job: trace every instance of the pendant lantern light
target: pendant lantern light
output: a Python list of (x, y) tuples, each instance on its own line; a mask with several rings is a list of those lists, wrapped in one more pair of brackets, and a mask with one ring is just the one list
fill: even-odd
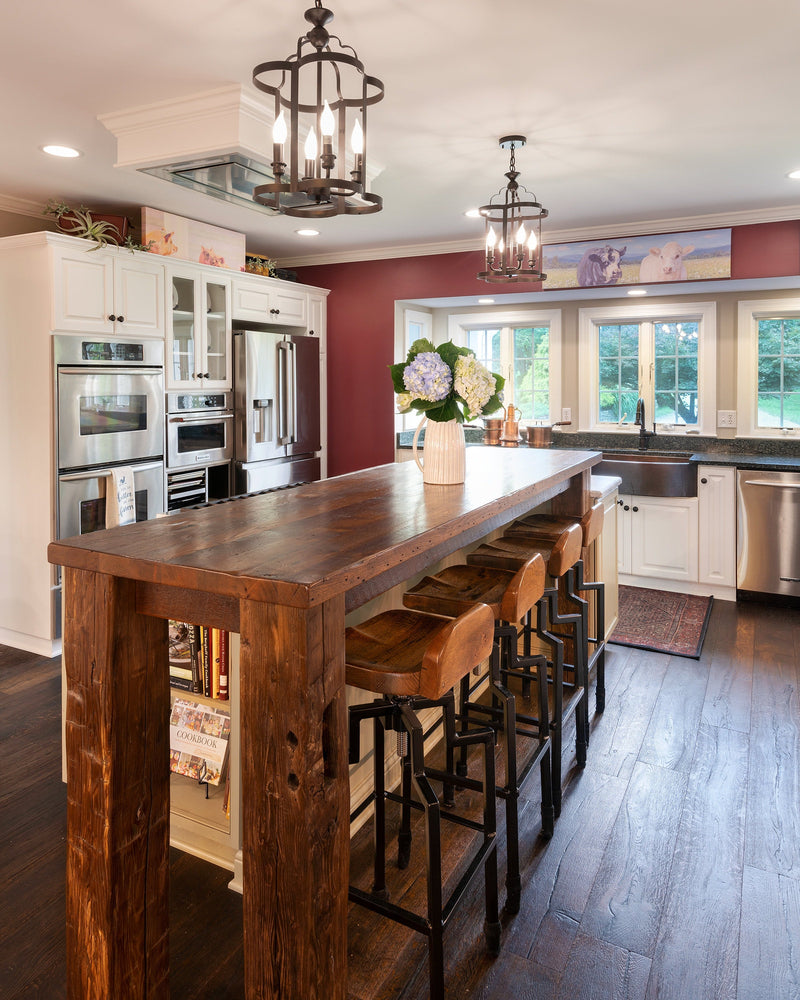
[(282, 61), (263, 62), (253, 69), (253, 85), (274, 98), (272, 183), (255, 187), (253, 195), (255, 201), (288, 216), (313, 219), (343, 214), (366, 214), (381, 211), (382, 198), (366, 190), (367, 156), (367, 109), (384, 98), (383, 82), (367, 74), (354, 49), (329, 33), (325, 26), (333, 19), (333, 13), (318, 1), (303, 16), (313, 27), (298, 39), (296, 52)]
[(507, 173), (508, 183), (486, 204), (477, 210), (486, 222), (485, 249), (485, 270), (479, 272), (477, 277), (490, 282), (544, 281), (547, 276), (542, 270), (541, 223), (549, 214), (529, 191), (519, 184), (515, 161), (515, 150), (526, 145), (526, 136), (511, 135), (500, 138), (499, 143), (501, 148), (510, 150), (510, 165)]

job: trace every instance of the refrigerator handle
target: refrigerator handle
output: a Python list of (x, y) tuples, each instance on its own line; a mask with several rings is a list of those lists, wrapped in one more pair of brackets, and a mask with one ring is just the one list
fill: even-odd
[(279, 412), (278, 445), (285, 445), (293, 443), (295, 435), (295, 426), (294, 415), (295, 411), (294, 390), (294, 361), (293, 344), (289, 341), (282, 341), (278, 343), (279, 353), (279, 372), (278, 370), (280, 403)]

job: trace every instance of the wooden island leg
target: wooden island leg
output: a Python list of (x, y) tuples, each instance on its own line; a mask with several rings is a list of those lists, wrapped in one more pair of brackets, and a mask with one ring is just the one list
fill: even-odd
[(64, 658), (67, 680), (66, 731), (68, 806), (67, 883), (67, 1000), (165, 1000), (168, 996), (168, 864), (169, 813), (167, 621), (135, 614), (133, 582), (82, 570), (64, 569), (65, 613)]
[(349, 795), (344, 667), (344, 598), (338, 597), (324, 605), (307, 610), (243, 601), (240, 605), (240, 629), (244, 955), (246, 1000), (346, 1000), (347, 896), (349, 869)]

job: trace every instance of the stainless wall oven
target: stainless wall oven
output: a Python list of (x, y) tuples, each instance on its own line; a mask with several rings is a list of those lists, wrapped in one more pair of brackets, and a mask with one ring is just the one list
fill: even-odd
[(71, 335), (53, 337), (57, 430), (58, 511), (57, 522), (58, 538), (81, 534), (106, 528), (106, 494), (113, 471), (124, 466), (133, 468), (136, 520), (146, 520), (164, 511), (165, 480), (164, 467), (164, 406), (163, 343), (158, 340)]
[(233, 459), (233, 413), (230, 394), (225, 392), (204, 394), (176, 393), (167, 394), (167, 470), (193, 468), (229, 462)]
[(163, 342), (152, 340), (89, 338), (74, 335), (53, 337), (57, 396), (58, 470), (85, 468), (101, 465), (121, 464), (164, 457), (164, 415)]

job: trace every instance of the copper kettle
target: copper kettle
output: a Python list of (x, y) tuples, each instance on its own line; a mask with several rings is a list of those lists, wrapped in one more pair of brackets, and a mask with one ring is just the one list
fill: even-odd
[(512, 403), (504, 411), (505, 418), (502, 427), (502, 432), (500, 441), (501, 445), (509, 447), (516, 447), (519, 443), (519, 418), (521, 411), (515, 408)]

